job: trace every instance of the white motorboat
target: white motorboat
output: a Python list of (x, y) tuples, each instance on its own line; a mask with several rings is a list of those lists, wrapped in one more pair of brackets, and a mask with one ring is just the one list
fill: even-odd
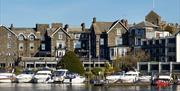
[(51, 78), (52, 73), (51, 72), (50, 70), (41, 70), (37, 71), (37, 72), (33, 77), (33, 82), (38, 83), (47, 83)]
[(20, 74), (16, 76), (17, 80), (17, 82), (22, 83), (26, 83), (27, 81), (27, 83), (32, 81), (32, 80), (34, 73), (32, 71), (26, 70), (28, 71), (24, 71)]
[(63, 82), (64, 83), (78, 84), (80, 84), (84, 83), (85, 79), (85, 77), (78, 75), (80, 74), (75, 73), (67, 72), (66, 76)]
[(52, 75), (53, 82), (57, 83), (56, 82), (66, 83), (79, 84), (84, 82), (85, 81), (85, 77), (78, 75), (79, 74), (69, 72), (67, 69), (59, 69), (55, 71), (54, 71)]
[(59, 69), (57, 70), (52, 73), (52, 78), (54, 83), (55, 82), (56, 83), (57, 82), (61, 82), (62, 83), (64, 81), (66, 74), (68, 71), (67, 69)]
[(16, 75), (12, 73), (0, 73), (0, 82), (3, 83), (10, 83), (15, 81), (16, 79)]
[(151, 76), (146, 75), (148, 76), (145, 75), (143, 76), (139, 76), (139, 81), (142, 82), (151, 82)]
[(121, 81), (124, 83), (133, 83), (137, 81), (138, 81), (139, 73), (140, 72), (134, 71), (128, 71), (128, 73), (127, 71), (123, 77), (121, 77)]
[(123, 77), (125, 73), (126, 72), (118, 72), (116, 73), (115, 73), (106, 77), (106, 80), (110, 83), (112, 83), (118, 81), (120, 79), (122, 78), (120, 77)]

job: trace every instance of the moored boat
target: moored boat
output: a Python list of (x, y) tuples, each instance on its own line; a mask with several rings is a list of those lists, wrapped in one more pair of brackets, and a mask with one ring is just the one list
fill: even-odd
[(128, 71), (128, 73), (127, 71), (123, 77), (122, 76), (120, 80), (124, 83), (133, 83), (137, 81), (138, 81), (139, 73), (138, 71)]
[(51, 79), (51, 75), (52, 75), (51, 71), (52, 70), (45, 69), (41, 70), (37, 71), (37, 72), (33, 77), (33, 82), (36, 83), (47, 83), (49, 79), (50, 80)]
[(62, 83), (64, 81), (66, 74), (68, 70), (66, 69), (59, 69), (55, 70), (52, 74), (52, 79), (54, 83)]
[(80, 84), (84, 83), (85, 79), (85, 77), (78, 75), (80, 74), (68, 72), (67, 71), (66, 76), (63, 82), (63, 83), (67, 83), (76, 84)]
[(8, 83), (15, 82), (16, 78), (16, 75), (12, 73), (6, 73), (8, 72), (4, 73), (0, 73), (0, 83)]
[(24, 71), (20, 74), (16, 76), (17, 80), (17, 82), (21, 83), (25, 83), (32, 82), (33, 77), (34, 73), (33, 72), (29, 70), (26, 70)]
[(171, 76), (167, 75), (158, 75), (158, 76), (153, 78), (152, 83), (152, 85), (157, 85), (155, 86), (162, 87), (169, 86), (171, 83), (173, 79)]
[(108, 83), (113, 83), (117, 81), (122, 78), (125, 74), (125, 72), (117, 72), (113, 74), (106, 77), (106, 81), (108, 81)]

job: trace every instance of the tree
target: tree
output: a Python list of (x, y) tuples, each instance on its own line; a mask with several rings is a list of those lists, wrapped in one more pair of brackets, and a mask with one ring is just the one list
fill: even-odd
[(57, 65), (57, 68), (62, 68), (67, 69), (71, 72), (80, 73), (78, 74), (83, 75), (84, 73), (84, 68), (81, 62), (80, 61), (80, 60), (76, 55), (74, 52), (70, 51), (68, 51), (62, 58)]
[(120, 70), (118, 69), (122, 70), (126, 70), (125, 71), (134, 69), (134, 67), (136, 67), (137, 62), (144, 61), (148, 61), (150, 56), (149, 55), (149, 54), (144, 51), (140, 49), (137, 49), (139, 50), (129, 52), (127, 55), (119, 57), (119, 56), (115, 59), (117, 60), (112, 61), (115, 63), (113, 63), (115, 67), (113, 67), (117, 69), (115, 70)]
[(175, 28), (172, 26), (167, 25), (165, 28), (165, 31), (167, 31), (171, 33), (171, 34), (175, 32)]

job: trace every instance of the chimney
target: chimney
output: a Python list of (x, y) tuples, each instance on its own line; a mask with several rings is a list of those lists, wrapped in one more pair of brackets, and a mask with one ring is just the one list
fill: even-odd
[(81, 24), (82, 30), (83, 31), (85, 31), (85, 23), (83, 23)]
[(49, 28), (49, 24), (36, 24), (36, 31), (42, 32), (48, 29), (46, 28)]
[(93, 17), (93, 23), (96, 23), (96, 17)]
[(128, 21), (124, 19), (122, 19), (121, 22), (125, 27), (128, 27)]
[(52, 23), (51, 26), (51, 28), (58, 29), (58, 28), (63, 26), (63, 24), (61, 23)]
[(13, 28), (13, 24), (11, 24), (10, 27), (11, 31)]
[(129, 21), (125, 20), (125, 26), (128, 27), (128, 22)]
[(69, 25), (67, 23), (64, 27), (64, 30), (68, 31)]

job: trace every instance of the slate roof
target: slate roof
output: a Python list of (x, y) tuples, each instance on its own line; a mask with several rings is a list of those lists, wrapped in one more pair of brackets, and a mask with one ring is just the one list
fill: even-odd
[(19, 28), (13, 27), (12, 31), (18, 36), (21, 34), (23, 34), (25, 37), (26, 39), (30, 34), (34, 34), (36, 37), (36, 39), (40, 39), (41, 37), (40, 38), (40, 33), (36, 32), (35, 28)]
[(146, 16), (150, 15), (154, 15), (160, 17), (162, 17), (158, 15), (155, 11), (151, 10)]
[[(108, 32), (113, 26), (119, 22), (121, 21), (118, 20), (114, 22), (97, 22), (93, 23), (93, 27), (95, 31), (95, 34), (101, 34), (103, 32)], [(127, 29), (127, 28), (126, 27), (126, 29)]]
[(147, 21), (143, 21), (131, 27), (135, 28), (139, 28), (150, 27), (155, 27), (153, 28), (157, 27), (159, 27)]

